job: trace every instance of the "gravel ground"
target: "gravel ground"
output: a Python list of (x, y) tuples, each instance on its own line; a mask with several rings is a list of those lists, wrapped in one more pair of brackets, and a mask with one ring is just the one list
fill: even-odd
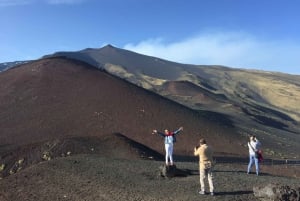
[(198, 200), (230, 200), (253, 201), (257, 200), (253, 194), (253, 186), (274, 183), (299, 187), (299, 178), (277, 176), (264, 172), (259, 177), (254, 174), (247, 175), (244, 170), (246, 169), (245, 164), (238, 165), (224, 164), (216, 164), (214, 173), (216, 193), (213, 197), (209, 195), (198, 195), (199, 185), (198, 162), (180, 162), (176, 163), (176, 167), (191, 174), (185, 177), (164, 178), (159, 175), (159, 168), (163, 163), (159, 161), (141, 160), (114, 159), (102, 157), (98, 155), (78, 155), (63, 158), (59, 158), (32, 166), (17, 173), (0, 180), (0, 201), (22, 200), (35, 201), (50, 201), (61, 200), (72, 201), (123, 200), (157, 201), (162, 200), (166, 201), (177, 200), (193, 201)]

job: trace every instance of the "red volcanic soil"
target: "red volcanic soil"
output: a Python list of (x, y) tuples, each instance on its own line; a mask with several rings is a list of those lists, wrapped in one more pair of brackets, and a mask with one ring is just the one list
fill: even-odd
[(185, 129), (179, 137), (176, 146), (176, 153), (182, 155), (189, 155), (201, 136), (204, 137), (214, 146), (216, 151), (233, 154), (247, 154), (247, 150), (242, 145), (246, 139), (241, 139), (229, 125), (208, 119), (203, 115), (165, 98), (143, 89), (81, 62), (59, 58), (40, 60), (0, 73), (0, 125), (1, 131), (0, 136), (1, 150), (13, 147), (60, 138), (82, 136), (101, 136), (113, 133), (120, 133), (127, 137), (153, 149), (162, 152), (162, 139), (157, 136), (150, 135), (153, 129), (161, 130), (165, 128), (176, 129), (181, 125)]

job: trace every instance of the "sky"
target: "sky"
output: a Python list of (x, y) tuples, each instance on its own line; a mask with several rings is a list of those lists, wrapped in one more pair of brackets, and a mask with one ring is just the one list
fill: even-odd
[(0, 63), (14, 61), (38, 59), (45, 55), (60, 51), (77, 51), (87, 48), (100, 48), (108, 44), (124, 49), (147, 55), (182, 63), (201, 65), (221, 65), (236, 68), (255, 69), (259, 70), (280, 72), (300, 75), (300, 0), (0, 0)]

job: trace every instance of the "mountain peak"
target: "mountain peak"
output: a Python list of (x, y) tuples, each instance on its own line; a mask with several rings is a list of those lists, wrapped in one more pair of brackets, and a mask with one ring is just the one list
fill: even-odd
[(108, 45), (103, 46), (103, 48), (116, 48), (112, 45), (110, 44), (106, 44)]

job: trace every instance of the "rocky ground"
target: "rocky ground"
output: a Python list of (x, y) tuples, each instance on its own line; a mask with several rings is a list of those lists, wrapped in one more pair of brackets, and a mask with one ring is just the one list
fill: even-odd
[[(299, 186), (299, 166), (288, 168), (281, 165), (281, 169), (275, 166), (262, 166), (262, 173), (259, 177), (254, 174), (247, 175), (245, 171), (247, 164), (240, 164), (218, 163), (215, 167), (214, 177), (216, 192), (216, 196), (204, 195), (198, 195), (199, 185), (198, 162), (177, 162), (176, 166), (188, 175), (171, 178), (165, 178), (160, 176), (159, 167), (164, 163), (161, 161), (134, 159), (130, 160), (122, 158), (116, 158), (104, 157), (94, 154), (90, 155), (80, 155), (58, 158), (37, 164), (23, 170), (0, 180), (0, 200), (4, 201), (19, 200), (37, 201), (41, 200), (45, 201), (62, 200), (76, 201), (115, 200), (134, 200), (155, 201), (162, 200), (166, 201), (171, 200), (223, 200), (230, 200), (253, 201), (258, 200), (253, 193), (253, 187), (259, 185), (266, 185), (270, 183), (278, 183), (284, 185), (289, 185), (295, 187)], [(295, 168), (298, 169), (297, 175), (291, 177), (274, 175), (275, 171), (283, 173)], [(273, 169), (273, 173), (268, 170)]]

